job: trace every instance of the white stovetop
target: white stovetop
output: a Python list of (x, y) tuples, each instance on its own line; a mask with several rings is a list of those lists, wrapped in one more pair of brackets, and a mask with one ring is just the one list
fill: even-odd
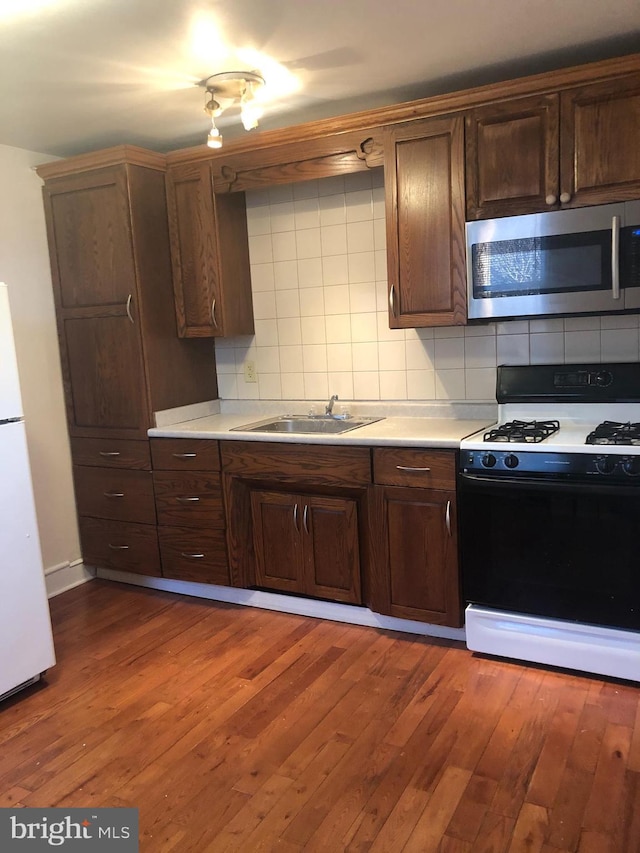
[(586, 436), (605, 420), (624, 423), (631, 422), (635, 423), (640, 422), (640, 403), (607, 403), (603, 404), (566, 404), (562, 406), (557, 405), (525, 404), (510, 404), (499, 407), (498, 420), (493, 426), (515, 420), (529, 421), (534, 420), (559, 420), (560, 430), (539, 443), (523, 442), (485, 442), (482, 437), (491, 427), (480, 431), (462, 441), (461, 448), (468, 450), (481, 450), (488, 449), (516, 451), (551, 452), (573, 452), (618, 454), (623, 455), (640, 454), (640, 446), (622, 445), (585, 445)]

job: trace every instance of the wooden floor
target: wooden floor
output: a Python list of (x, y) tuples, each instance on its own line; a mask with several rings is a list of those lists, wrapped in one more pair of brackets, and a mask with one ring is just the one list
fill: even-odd
[(58, 661), (42, 685), (0, 705), (0, 806), (137, 806), (140, 811), (142, 852), (267, 851), (470, 853), (510, 851), (637, 853), (640, 849), (640, 687), (475, 657), (459, 644), (194, 599), (96, 580), (51, 601)]

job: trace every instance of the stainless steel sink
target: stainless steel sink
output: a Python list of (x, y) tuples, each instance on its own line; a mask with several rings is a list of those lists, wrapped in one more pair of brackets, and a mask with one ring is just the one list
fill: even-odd
[(232, 431), (257, 432), (285, 434), (339, 434), (385, 419), (378, 417), (356, 417), (301, 415), (286, 415), (232, 428)]

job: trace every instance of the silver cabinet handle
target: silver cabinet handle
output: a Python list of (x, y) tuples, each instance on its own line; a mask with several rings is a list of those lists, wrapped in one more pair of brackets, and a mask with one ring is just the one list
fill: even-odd
[(389, 308), (392, 315), (394, 316), (396, 315), (395, 304), (395, 286), (392, 284), (389, 291)]
[(194, 496), (177, 496), (176, 501), (183, 503), (196, 502), (200, 502), (200, 497)]
[(445, 522), (447, 531), (450, 538), (452, 534), (451, 527), (451, 502), (452, 501), (448, 500), (446, 505), (445, 516)]
[(545, 197), (545, 201), (547, 205), (551, 206), (555, 204), (557, 200), (557, 199), (556, 195), (550, 194)]
[(432, 468), (428, 467), (418, 467), (397, 465), (396, 468), (398, 470), (410, 472), (430, 472)]
[(128, 550), (130, 546), (122, 545), (116, 545), (109, 543), (108, 542), (108, 547), (113, 550)]
[(128, 318), (133, 325), (134, 321), (131, 312), (131, 310), (132, 294), (129, 294), (127, 299), (126, 306), (126, 311)]
[(571, 199), (571, 194), (567, 192), (562, 192), (560, 196), (560, 202), (564, 204), (569, 202)]
[(211, 311), (211, 316), (213, 325), (215, 329), (219, 328), (215, 315), (216, 299), (214, 296), (212, 300)]
[(298, 521), (298, 505), (297, 502), (294, 506), (293, 513), (293, 520), (294, 526), (297, 532), (299, 532)]
[(99, 451), (99, 455), (102, 457), (116, 457), (120, 456), (120, 452), (116, 451)]
[(184, 558), (189, 559), (202, 559), (206, 556), (202, 553), (195, 553), (181, 552), (181, 556)]
[(612, 294), (613, 299), (620, 299), (619, 257), (620, 216), (614, 215), (612, 218), (612, 232), (611, 255)]
[(308, 523), (308, 505), (305, 505), (303, 513), (303, 524), (304, 530), (307, 535), (309, 534)]
[(118, 492), (103, 492), (103, 495), (108, 498), (119, 498), (124, 497), (124, 493)]
[(176, 458), (184, 459), (189, 458), (194, 458), (198, 455), (195, 453), (173, 453), (172, 456)]

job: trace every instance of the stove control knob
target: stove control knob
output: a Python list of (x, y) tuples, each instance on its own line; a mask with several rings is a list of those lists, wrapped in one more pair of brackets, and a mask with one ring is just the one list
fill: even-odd
[(633, 456), (628, 458), (624, 459), (623, 464), (623, 469), (624, 473), (632, 477), (640, 476), (640, 457)]
[(492, 453), (486, 453), (482, 458), (482, 465), (487, 468), (493, 468), (496, 464), (496, 456)]
[(611, 474), (614, 470), (616, 466), (616, 461), (613, 457), (605, 456), (596, 459), (595, 464), (597, 471), (602, 474)]
[(517, 456), (513, 454), (507, 454), (504, 459), (504, 463), (506, 467), (510, 469), (514, 469), (518, 466), (519, 460)]
[(613, 380), (613, 376), (611, 372), (607, 370), (600, 370), (595, 375), (595, 385), (599, 387), (607, 387), (611, 384)]

